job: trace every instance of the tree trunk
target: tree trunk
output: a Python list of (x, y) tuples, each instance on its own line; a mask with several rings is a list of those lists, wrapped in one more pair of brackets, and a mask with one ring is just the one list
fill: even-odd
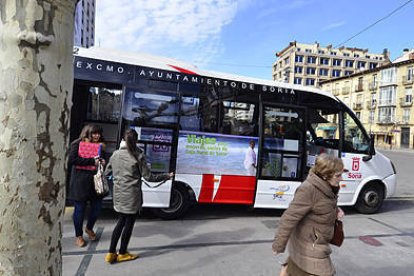
[(61, 245), (63, 216), (65, 200), (65, 156), (68, 143), (68, 133), (73, 79), (72, 58), (73, 36), (73, 19), (76, 0), (0, 0), (0, 275), (62, 275)]

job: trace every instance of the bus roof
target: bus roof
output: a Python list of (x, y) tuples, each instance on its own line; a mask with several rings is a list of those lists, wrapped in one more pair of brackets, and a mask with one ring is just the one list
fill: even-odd
[(109, 61), (138, 66), (142, 66), (159, 69), (199, 75), (205, 77), (234, 80), (243, 82), (254, 83), (270, 86), (281, 87), (287, 89), (299, 90), (323, 95), (339, 102), (338, 98), (323, 90), (314, 87), (298, 85), (270, 80), (261, 79), (214, 71), (201, 70), (196, 66), (192, 64), (178, 60), (170, 58), (152, 55), (144, 53), (136, 53), (95, 47), (85, 48), (77, 47), (74, 55), (87, 58)]

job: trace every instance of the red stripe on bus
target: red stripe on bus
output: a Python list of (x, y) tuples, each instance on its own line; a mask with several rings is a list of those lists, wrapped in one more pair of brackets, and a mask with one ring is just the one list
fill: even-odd
[(214, 183), (214, 175), (210, 174), (206, 174), (202, 176), (202, 180), (200, 193), (199, 197), (198, 202), (203, 203), (210, 203), (213, 201)]
[(192, 71), (176, 66), (168, 64), (167, 65), (177, 70), (182, 73), (194, 75), (198, 75), (198, 74)]
[(215, 203), (245, 204), (253, 204), (256, 181), (256, 178), (253, 176), (228, 176), (222, 175), (219, 188), (213, 201)]

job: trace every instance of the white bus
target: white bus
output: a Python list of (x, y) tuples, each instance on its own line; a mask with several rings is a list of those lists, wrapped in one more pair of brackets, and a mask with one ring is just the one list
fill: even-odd
[[(324, 152), (341, 157), (349, 172), (344, 173), (339, 196), (339, 206), (354, 206), (360, 213), (373, 213), (379, 210), (385, 198), (392, 196), (396, 188), (396, 171), (391, 161), (373, 148), (373, 141), (352, 111), (342, 102), (331, 94), (315, 88), (201, 70), (194, 66), (166, 58), (100, 49), (88, 49), (76, 48), (74, 60), (75, 76), (71, 122), (71, 139), (76, 138), (85, 123), (96, 123), (103, 127), (108, 150), (112, 151), (118, 147), (123, 131), (127, 128), (134, 128), (139, 134), (139, 145), (145, 152), (152, 171), (157, 172), (175, 171), (175, 179), (153, 189), (144, 185), (144, 207), (151, 207), (158, 216), (167, 219), (177, 218), (183, 215), (192, 202), (207, 204), (243, 204), (258, 208), (287, 208), (297, 188), (304, 180), (317, 155)], [(244, 161), (250, 141), (255, 141), (257, 168), (252, 174), (245, 169)]]

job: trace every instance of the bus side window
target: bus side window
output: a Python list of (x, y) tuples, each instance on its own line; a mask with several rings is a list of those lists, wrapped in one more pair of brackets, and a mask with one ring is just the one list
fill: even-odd
[(323, 110), (309, 110), (308, 140), (308, 149), (311, 155), (317, 155), (323, 152), (329, 153), (330, 154), (337, 155), (339, 148), (339, 117), (337, 113), (324, 114)]
[(348, 113), (344, 113), (344, 134), (343, 151), (353, 153), (363, 153), (368, 154), (369, 150), (369, 139), (356, 122)]
[(202, 91), (200, 95), (200, 99), (199, 112), (201, 118), (200, 125), (201, 123), (200, 131), (209, 132), (217, 132), (218, 128), (218, 118), (220, 113), (222, 109), (221, 104), (219, 100), (217, 91), (212, 87), (206, 86), (202, 86)]

